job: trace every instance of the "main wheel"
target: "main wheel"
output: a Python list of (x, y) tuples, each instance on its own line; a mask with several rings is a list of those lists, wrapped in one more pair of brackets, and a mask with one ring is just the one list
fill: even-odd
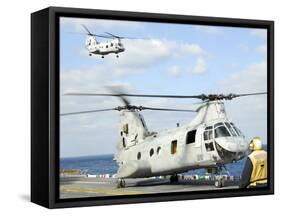
[(117, 184), (117, 188), (125, 188), (125, 180), (123, 179), (118, 179)]
[(101, 57), (104, 58), (104, 56)]
[(119, 55), (116, 55), (117, 58), (119, 58)]
[(179, 182), (178, 181), (178, 175), (172, 175), (170, 178), (170, 182), (173, 183)]
[(121, 182), (121, 187), (124, 188), (125, 188), (126, 184), (124, 179), (122, 179)]
[(225, 184), (224, 179), (223, 177), (219, 177), (219, 178), (215, 180), (215, 186), (216, 188), (220, 188), (224, 187)]

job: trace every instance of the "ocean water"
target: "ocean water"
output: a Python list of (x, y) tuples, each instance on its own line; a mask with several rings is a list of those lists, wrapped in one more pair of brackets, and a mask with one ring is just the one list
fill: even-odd
[[(86, 156), (82, 157), (62, 158), (60, 161), (60, 168), (63, 169), (78, 169), (88, 174), (96, 175), (101, 174), (114, 174), (118, 171), (118, 167), (115, 161), (113, 161), (113, 155), (100, 155), (98, 156)], [(242, 172), (246, 158), (245, 158), (235, 163), (229, 164), (226, 165), (230, 175), (235, 176), (240, 176)], [(191, 170), (185, 173), (185, 174), (196, 175), (205, 175), (207, 170), (203, 169), (198, 169), (196, 170)]]
[(78, 169), (88, 174), (114, 174), (117, 172), (118, 168), (117, 164), (113, 159), (113, 155), (99, 155), (97, 156), (88, 156), (78, 157), (64, 158), (60, 159), (60, 168), (63, 169)]

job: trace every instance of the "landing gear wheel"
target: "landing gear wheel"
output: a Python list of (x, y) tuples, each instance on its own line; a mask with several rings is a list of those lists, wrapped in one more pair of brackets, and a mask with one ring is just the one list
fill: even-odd
[(225, 186), (224, 178), (223, 177), (219, 177), (219, 178), (215, 180), (215, 187), (217, 188), (221, 188)]
[(170, 182), (173, 183), (174, 183), (178, 182), (179, 178), (178, 180), (178, 175), (172, 175), (170, 178)]
[(104, 56), (100, 57), (103, 58), (104, 58)]
[(117, 184), (117, 188), (125, 188), (126, 184), (125, 185), (125, 180), (123, 179), (118, 179)]
[(89, 56), (92, 56), (91, 52), (90, 54), (89, 52)]
[(119, 55), (116, 55), (117, 58), (119, 58)]

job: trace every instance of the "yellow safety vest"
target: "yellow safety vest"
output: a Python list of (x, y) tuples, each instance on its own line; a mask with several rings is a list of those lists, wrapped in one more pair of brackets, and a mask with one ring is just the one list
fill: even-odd
[(255, 186), (258, 184), (266, 184), (267, 182), (267, 152), (263, 150), (254, 150), (249, 156), (250, 159), (253, 167), (249, 186)]

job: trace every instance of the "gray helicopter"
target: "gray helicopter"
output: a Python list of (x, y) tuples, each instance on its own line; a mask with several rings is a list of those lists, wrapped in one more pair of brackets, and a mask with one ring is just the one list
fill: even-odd
[[(239, 97), (267, 94), (265, 91), (260, 93), (240, 94), (213, 94), (207, 95), (203, 94), (199, 95), (155, 95), (115, 93), (111, 94), (103, 93), (69, 93), (65, 95), (78, 96), (95, 96), (104, 97), (113, 96), (118, 97), (123, 101), (124, 105), (113, 108), (60, 114), (63, 116), (90, 113), (110, 111), (116, 111), (120, 112), (119, 138), (117, 146), (117, 151), (114, 156), (119, 168), (117, 174), (117, 187), (121, 188), (126, 186), (125, 179), (132, 178), (144, 178), (158, 176), (170, 176), (170, 182), (178, 182), (178, 174), (196, 169), (206, 168), (209, 173), (220, 173), (226, 164), (240, 160), (246, 156), (249, 145), (243, 134), (227, 116), (225, 109), (224, 100), (230, 100)], [(158, 132), (150, 132), (141, 113), (144, 110), (180, 112), (195, 112), (196, 114), (192, 121), (172, 129), (168, 129)], [(196, 110), (162, 108), (131, 105), (127, 97), (166, 98), (188, 99), (193, 98), (202, 100), (202, 104)], [(215, 187), (224, 187), (224, 181), (221, 176), (215, 182)]]

